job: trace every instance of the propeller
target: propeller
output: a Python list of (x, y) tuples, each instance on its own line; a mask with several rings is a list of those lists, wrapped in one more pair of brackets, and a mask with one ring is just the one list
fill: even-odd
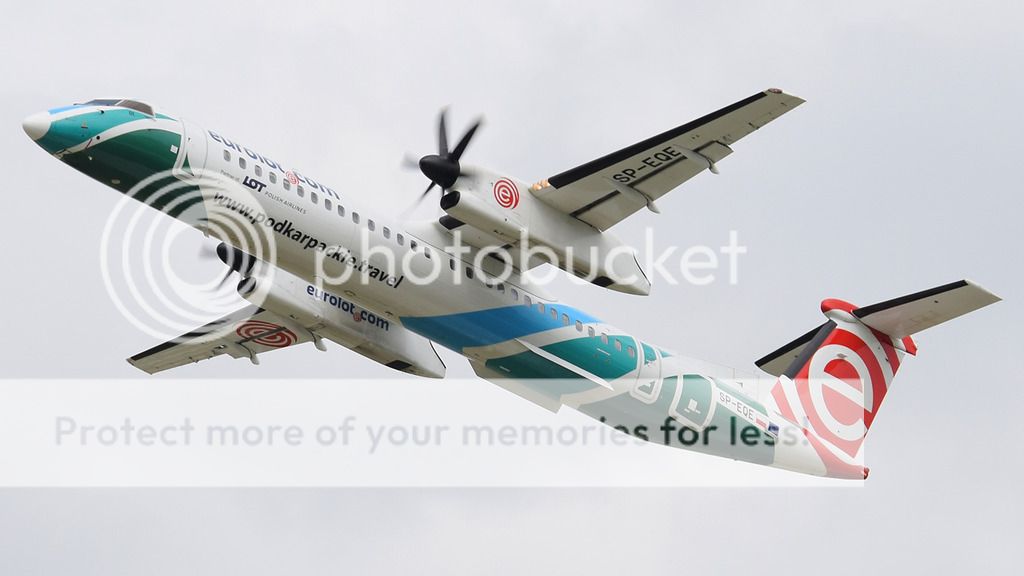
[[(438, 135), (438, 153), (423, 156), (415, 164), (426, 177), (430, 180), (430, 184), (420, 196), (414, 206), (419, 204), (432, 190), (436, 185), (445, 191), (452, 187), (462, 174), (462, 170), (459, 162), (473, 136), (482, 123), (482, 119), (478, 119), (470, 127), (457, 143), (453, 149), (449, 150), (446, 123), (446, 109), (442, 109), (439, 116)], [(412, 164), (412, 159), (406, 159), (406, 164)]]

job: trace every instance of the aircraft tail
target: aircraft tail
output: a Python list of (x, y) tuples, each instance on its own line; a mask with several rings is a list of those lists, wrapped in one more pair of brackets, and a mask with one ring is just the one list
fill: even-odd
[(756, 362), (759, 367), (779, 377), (770, 393), (782, 416), (803, 427), (809, 440), (829, 468), (855, 458), (905, 355), (916, 354), (917, 349), (911, 335), (996, 302), (1001, 299), (970, 281), (963, 280), (865, 307), (857, 307), (841, 300), (825, 299), (820, 307), (828, 320), (823, 324)]

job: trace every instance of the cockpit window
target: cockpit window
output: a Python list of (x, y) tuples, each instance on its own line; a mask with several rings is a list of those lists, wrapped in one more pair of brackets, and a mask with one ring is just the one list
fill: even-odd
[(112, 106), (117, 104), (119, 100), (117, 99), (94, 99), (84, 103), (84, 105), (109, 106)]
[(124, 99), (117, 102), (114, 105), (138, 111), (149, 116), (154, 116), (153, 108), (150, 105), (137, 101), (126, 99)]
[(127, 99), (93, 99), (81, 104), (75, 104), (78, 105), (108, 106), (117, 106), (137, 111), (152, 117), (154, 116), (154, 112), (152, 106), (138, 101)]

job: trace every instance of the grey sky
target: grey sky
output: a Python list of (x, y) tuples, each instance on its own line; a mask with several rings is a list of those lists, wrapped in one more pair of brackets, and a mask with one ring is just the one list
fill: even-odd
[[(451, 129), (459, 131), (480, 113), (487, 119), (465, 159), (530, 180), (541, 179), (775, 85), (809, 102), (737, 145), (718, 176), (702, 174), (660, 202), (662, 215), (642, 213), (614, 229), (622, 238), (640, 243), (644, 226), (656, 226), (659, 245), (724, 244), (733, 229), (747, 246), (738, 286), (657, 286), (647, 299), (560, 283), (555, 294), (627, 330), (687, 354), (746, 369), (761, 356), (820, 322), (818, 303), (827, 296), (867, 304), (967, 276), (1004, 297), (1005, 302), (919, 336), (920, 355), (904, 367), (869, 440), (872, 477), (863, 490), (380, 490), (11, 490), (0, 492), (0, 565), (5, 573), (322, 573), (472, 568), (512, 574), (534, 569), (599, 573), (750, 570), (771, 573), (1013, 571), (1018, 533), (1019, 432), (1021, 323), (1020, 104), (1024, 99), (1024, 51), (1018, 34), (1023, 10), (1011, 2), (714, 3), (511, 2), (258, 4), (185, 2), (162, 5), (112, 2), (11, 5), (0, 25), (5, 83), (0, 110), (0, 141), (9, 180), (2, 231), (8, 280), (0, 288), (6, 307), (0, 346), (7, 376), (136, 377), (124, 358), (156, 343), (121, 318), (106, 296), (98, 269), (100, 233), (118, 194), (49, 158), (20, 132), (20, 119), (31, 112), (93, 97), (134, 96), (226, 134), (386, 212), (408, 204), (426, 183), (422, 175), (400, 169), (402, 154), (432, 151), (437, 110), (451, 104)], [(290, 377), (381, 376), (391, 372), (333, 345), (326, 355), (307, 347), (268, 354), (259, 368), (223, 359), (184, 369), (174, 376)], [(463, 359), (446, 352), (450, 376), (472, 375)], [(458, 402), (438, 384), (438, 402)]]

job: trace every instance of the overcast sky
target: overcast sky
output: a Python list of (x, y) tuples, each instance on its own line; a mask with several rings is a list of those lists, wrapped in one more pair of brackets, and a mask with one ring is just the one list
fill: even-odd
[[(0, 334), (5, 375), (24, 377), (136, 377), (124, 358), (157, 343), (118, 315), (99, 274), (99, 239), (118, 194), (56, 162), (24, 136), (19, 120), (34, 111), (96, 97), (134, 97), (217, 130), (386, 213), (410, 203), (426, 184), (421, 174), (400, 169), (403, 154), (432, 152), (437, 109), (450, 104), (454, 133), (482, 113), (487, 121), (464, 158), (530, 181), (544, 178), (776, 85), (808, 103), (737, 144), (718, 175), (701, 174), (659, 202), (662, 215), (643, 212), (614, 229), (622, 238), (639, 244), (645, 226), (656, 226), (659, 246), (722, 245), (734, 229), (747, 247), (737, 285), (659, 286), (646, 299), (562, 282), (552, 290), (565, 300), (649, 341), (715, 362), (752, 370), (752, 361), (821, 322), (819, 301), (832, 296), (866, 304), (967, 277), (1004, 296), (1005, 302), (919, 336), (920, 356), (908, 362), (871, 433), (867, 487), (854, 490), (679, 489), (675, 490), (9, 490), (0, 492), (0, 566), (4, 573), (324, 573), (467, 568), (512, 574), (530, 571), (652, 573), (738, 570), (786, 574), (889, 572), (1015, 571), (1018, 558), (1021, 376), (1021, 273), (1020, 103), (1024, 101), (1024, 50), (1018, 33), (1024, 10), (1009, 2), (709, 3), (514, 2), (328, 3), (299, 6), (286, 3), (17, 3), (6, 7), (0, 26), (3, 78), (0, 142), (9, 181), (0, 236), (6, 249), (5, 328)], [(326, 355), (307, 346), (268, 354), (259, 368), (222, 358), (174, 373), (174, 377), (378, 377), (392, 372), (334, 345)], [(471, 376), (465, 360), (444, 352), (450, 376)], [(440, 382), (437, 403), (459, 402)], [(192, 248), (179, 253), (184, 266), (196, 259)], [(216, 263), (195, 264), (216, 275)]]

